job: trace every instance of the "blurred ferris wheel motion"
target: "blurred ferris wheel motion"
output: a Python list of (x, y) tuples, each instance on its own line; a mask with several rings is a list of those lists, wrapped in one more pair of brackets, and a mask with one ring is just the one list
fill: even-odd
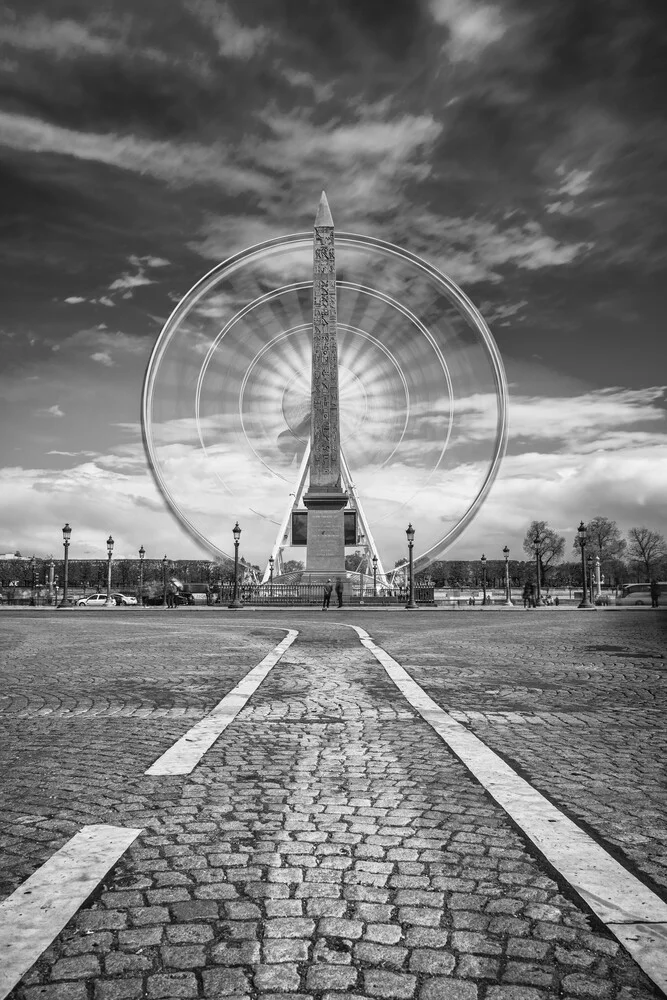
[[(152, 474), (168, 507), (191, 538), (215, 557), (228, 557), (233, 550), (231, 527), (238, 520), (251, 561), (264, 562), (273, 554), (278, 567), (304, 556), (291, 534), (290, 511), (298, 510), (307, 475), (310, 439), (312, 321), (313, 312), (312, 233), (285, 236), (251, 247), (219, 264), (194, 285), (169, 317), (154, 347), (145, 376), (142, 403), (144, 444)], [(346, 487), (359, 514), (356, 547), (390, 565), (404, 555), (404, 522), (411, 521), (417, 530), (415, 567), (421, 569), (451, 546), (479, 510), (498, 472), (507, 438), (507, 387), (500, 354), (481, 314), (454, 282), (422, 259), (394, 245), (365, 236), (336, 232), (337, 312), (341, 461)]]

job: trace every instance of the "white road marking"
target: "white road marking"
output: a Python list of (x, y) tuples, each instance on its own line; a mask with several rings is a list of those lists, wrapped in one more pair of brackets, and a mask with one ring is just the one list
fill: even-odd
[(533, 843), (544, 858), (568, 881), (575, 891), (616, 937), (644, 971), (663, 992), (667, 992), (667, 904), (629, 872), (474, 735), (432, 700), (396, 660), (375, 643), (364, 629), (351, 625), (360, 637), (361, 642), (377, 659), (404, 696)]
[(226, 728), (236, 717), (256, 689), (298, 636), (298, 631), (287, 628), (288, 635), (266, 656), (213, 708), (211, 712), (193, 727), (148, 768), (144, 773), (148, 775), (156, 776), (189, 774)]
[(142, 830), (104, 825), (86, 825), (0, 905), (0, 1000), (4, 999), (60, 932)]

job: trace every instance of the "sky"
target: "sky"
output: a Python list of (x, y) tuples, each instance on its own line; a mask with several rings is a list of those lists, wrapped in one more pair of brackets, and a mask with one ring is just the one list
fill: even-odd
[[(667, 10), (661, 0), (329, 0), (33, 0), (3, 3), (0, 18), (0, 275), (2, 310), (0, 314), (0, 552), (59, 553), (64, 522), (72, 524), (71, 558), (104, 558), (110, 532), (118, 556), (133, 557), (142, 544), (151, 557), (200, 558), (203, 551), (170, 514), (148, 468), (141, 432), (141, 391), (146, 366), (162, 327), (186, 291), (219, 262), (265, 239), (311, 230), (321, 190), (326, 189), (337, 229), (392, 242), (422, 257), (458, 284), (485, 316), (502, 357), (509, 387), (509, 434), (505, 458), (484, 506), (447, 553), (448, 558), (498, 558), (505, 543), (518, 558), (529, 521), (542, 518), (570, 541), (580, 521), (601, 514), (616, 520), (623, 531), (642, 524), (667, 535), (667, 340), (665, 336), (667, 237)], [(406, 521), (415, 521), (416, 550), (439, 534), (441, 497), (428, 490), (384, 520), (383, 556), (389, 564), (403, 553)], [(241, 552), (255, 563), (266, 561), (272, 530), (246, 520)], [(211, 491), (205, 500), (225, 539), (246, 509)], [(391, 476), (374, 480), (375, 504), (391, 500)]]

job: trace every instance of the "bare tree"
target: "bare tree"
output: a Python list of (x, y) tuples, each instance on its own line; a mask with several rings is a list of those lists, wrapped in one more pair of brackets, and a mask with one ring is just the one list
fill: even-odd
[[(539, 556), (542, 578), (545, 579), (549, 567), (560, 560), (563, 556), (565, 548), (565, 538), (557, 534), (553, 529), (549, 528), (547, 522), (534, 520), (530, 524), (523, 541), (523, 550), (534, 559), (539, 551)], [(535, 537), (539, 538), (539, 546), (535, 544)]]
[[(587, 547), (599, 556), (601, 563), (606, 561), (623, 559), (628, 543), (623, 539), (616, 522), (601, 515), (597, 515), (586, 525)], [(573, 546), (575, 556), (580, 556), (580, 546), (576, 537)]]
[(651, 578), (652, 566), (667, 555), (667, 543), (662, 535), (646, 527), (632, 527), (628, 534), (628, 554), (631, 559), (645, 567), (647, 579)]

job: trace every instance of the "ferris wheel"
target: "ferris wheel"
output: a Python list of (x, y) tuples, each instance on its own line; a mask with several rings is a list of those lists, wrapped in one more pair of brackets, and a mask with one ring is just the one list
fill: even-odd
[[(336, 232), (336, 281), (341, 463), (344, 482), (356, 515), (353, 545), (369, 568), (373, 556), (384, 579), (389, 565), (400, 561), (403, 519), (419, 524), (416, 568), (424, 568), (460, 536), (480, 508), (498, 472), (507, 439), (507, 386), (500, 354), (482, 315), (456, 284), (426, 261), (392, 244), (366, 236)], [(169, 317), (154, 347), (143, 384), (142, 421), (145, 447), (152, 474), (171, 512), (189, 536), (215, 557), (230, 557), (231, 525), (238, 520), (256, 560), (280, 570), (301, 556), (296, 515), (307, 480), (310, 441), (312, 302), (312, 233), (285, 236), (251, 247), (219, 264), (194, 285)]]

